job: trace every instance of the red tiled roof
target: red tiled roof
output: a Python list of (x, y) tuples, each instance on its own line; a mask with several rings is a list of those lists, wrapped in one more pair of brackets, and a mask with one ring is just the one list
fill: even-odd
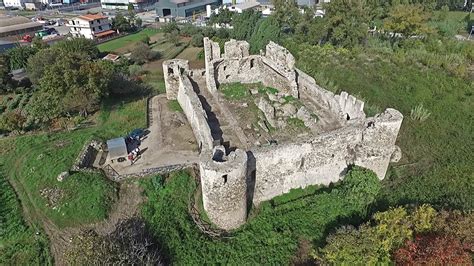
[(108, 30), (106, 31), (101, 32), (93, 35), (96, 37), (102, 37), (116, 33), (114, 30)]
[(91, 21), (99, 19), (107, 19), (108, 17), (101, 14), (88, 14), (80, 16), (77, 18), (82, 19), (87, 21)]

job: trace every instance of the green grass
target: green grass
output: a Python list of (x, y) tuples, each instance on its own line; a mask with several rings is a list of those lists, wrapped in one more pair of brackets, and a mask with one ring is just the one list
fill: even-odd
[(13, 189), (4, 176), (0, 173), (0, 265), (27, 265), (31, 264), (46, 265), (52, 265), (52, 259), (49, 254), (48, 241), (43, 234), (36, 235), (34, 229), (27, 225), (22, 216), (22, 209), (17, 197)]
[(224, 96), (224, 97), (230, 100), (242, 100), (250, 96), (249, 89), (247, 85), (239, 83), (232, 83), (228, 84), (224, 84), (219, 87), (219, 91), (220, 90)]
[[(123, 136), (134, 128), (146, 128), (146, 120), (145, 99), (136, 100), (132, 99), (127, 101), (106, 102), (97, 118), (98, 123), (95, 127), (68, 132), (39, 134), (5, 139), (0, 142), (4, 146), (8, 145), (9, 149), (4, 149), (0, 158), (4, 164), (3, 168), (5, 173), (11, 182), (15, 183), (22, 203), (33, 214), (31, 218), (40, 223), (45, 217), (49, 219), (59, 227), (73, 226), (95, 222), (106, 218), (111, 205), (116, 198), (116, 186), (100, 173), (75, 173), (61, 183), (56, 180), (58, 174), (69, 169), (85, 144), (92, 139), (106, 139)], [(63, 191), (63, 196), (59, 201), (56, 208), (45, 206), (48, 202), (39, 192), (45, 188), (55, 188)]]
[(298, 129), (307, 129), (307, 128), (302, 120), (297, 118), (288, 118), (287, 121), (288, 125), (293, 128)]
[(139, 32), (115, 39), (112, 40), (98, 45), (98, 48), (100, 52), (110, 52), (125, 46), (131, 43), (134, 43), (140, 41), (145, 36), (151, 37), (152, 36), (160, 32), (158, 31), (160, 30), (149, 28), (145, 28)]
[[(145, 193), (148, 199), (142, 209), (142, 214), (157, 238), (163, 245), (165, 254), (169, 256), (172, 264), (181, 265), (221, 264), (261, 265), (288, 265), (297, 249), (299, 239), (303, 238), (316, 243), (323, 242), (328, 230), (332, 228), (335, 224), (357, 215), (359, 208), (363, 209), (371, 202), (364, 197), (362, 205), (353, 204), (350, 191), (346, 198), (340, 194), (346, 191), (343, 186), (339, 186), (335, 189), (318, 189), (312, 186), (306, 191), (298, 191), (278, 197), (273, 200), (277, 205), (268, 202), (262, 203), (246, 224), (234, 232), (233, 238), (226, 240), (213, 240), (200, 232), (189, 216), (188, 209), (188, 204), (196, 188), (196, 184), (193, 178), (185, 172), (172, 173), (163, 186), (155, 186), (150, 179), (143, 181)], [(374, 174), (371, 182), (378, 182)]]
[[(385, 181), (385, 189), (380, 201), (385, 205), (392, 205), (404, 203), (430, 203), (439, 207), (449, 206), (453, 208), (474, 209), (474, 196), (473, 192), (474, 177), (473, 173), (474, 157), (471, 153), (474, 149), (474, 126), (472, 113), (474, 109), (474, 84), (471, 79), (466, 79), (454, 76), (448, 72), (434, 67), (427, 67), (415, 62), (407, 64), (408, 58), (402, 53), (386, 52), (383, 56), (372, 50), (347, 57), (343, 53), (329, 52), (331, 49), (315, 47), (301, 51), (298, 61), (299, 67), (320, 81), (329, 80), (334, 81), (336, 87), (341, 88), (354, 95), (360, 95), (370, 103), (382, 110), (388, 107), (397, 108), (405, 116), (397, 141), (403, 153), (402, 161), (390, 168)], [(410, 119), (411, 110), (421, 104), (431, 115), (422, 122)], [(466, 43), (456, 43), (455, 46), (446, 47), (445, 50), (470, 45)], [(432, 52), (433, 57), (443, 58), (443, 55)], [(326, 49), (326, 53), (321, 53), (320, 49)]]
[(168, 106), (170, 109), (171, 110), (175, 112), (183, 112), (183, 111), (178, 101), (176, 100), (169, 100), (168, 102)]

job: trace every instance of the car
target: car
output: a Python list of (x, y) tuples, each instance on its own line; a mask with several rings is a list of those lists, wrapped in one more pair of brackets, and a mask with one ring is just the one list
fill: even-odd
[(128, 136), (129, 137), (133, 139), (139, 139), (144, 136), (145, 132), (143, 129), (135, 129), (131, 131)]

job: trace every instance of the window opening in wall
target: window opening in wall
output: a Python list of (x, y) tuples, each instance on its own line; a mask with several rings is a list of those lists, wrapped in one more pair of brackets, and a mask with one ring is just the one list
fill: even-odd
[(346, 120), (350, 121), (348, 120), (350, 120), (350, 117), (348, 113), (346, 113)]
[(250, 62), (250, 68), (254, 68), (254, 59), (251, 59)]
[(230, 75), (226, 75), (226, 79), (229, 79), (230, 77)]
[(168, 73), (170, 74), (174, 74), (174, 72), (173, 68), (168, 68)]
[(227, 182), (228, 175), (227, 174), (222, 176), (223, 180), (223, 184), (226, 184)]
[(227, 66), (225, 66), (224, 65), (223, 70), (226, 71)]

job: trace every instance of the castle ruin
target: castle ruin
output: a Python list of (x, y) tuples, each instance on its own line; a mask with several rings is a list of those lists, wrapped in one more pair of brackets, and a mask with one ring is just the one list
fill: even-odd
[[(245, 223), (250, 206), (288, 192), (294, 188), (303, 188), (309, 185), (327, 185), (342, 179), (351, 165), (358, 165), (372, 170), (383, 180), (390, 162), (399, 159), (401, 153), (395, 143), (403, 118), (399, 111), (389, 108), (373, 117), (367, 118), (363, 110), (364, 102), (345, 92), (337, 95), (318, 86), (313, 78), (296, 68), (294, 56), (284, 48), (272, 42), (266, 46), (266, 50), (259, 55), (250, 55), (248, 42), (232, 40), (226, 43), (222, 54), (218, 43), (204, 38), (205, 69), (190, 69), (186, 60), (176, 59), (165, 61), (163, 67), (167, 98), (179, 102), (191, 126), (200, 150), (200, 160), (199, 165), (204, 209), (212, 222), (223, 229), (234, 229)], [(234, 83), (257, 84), (276, 89), (276, 93), (256, 90), (249, 93), (254, 110), (246, 103), (229, 103), (220, 91), (221, 86)], [(302, 121), (304, 129), (300, 132), (292, 131), (286, 135), (278, 133), (289, 129), (292, 121)], [(247, 117), (245, 113), (255, 113), (255, 124)]]

